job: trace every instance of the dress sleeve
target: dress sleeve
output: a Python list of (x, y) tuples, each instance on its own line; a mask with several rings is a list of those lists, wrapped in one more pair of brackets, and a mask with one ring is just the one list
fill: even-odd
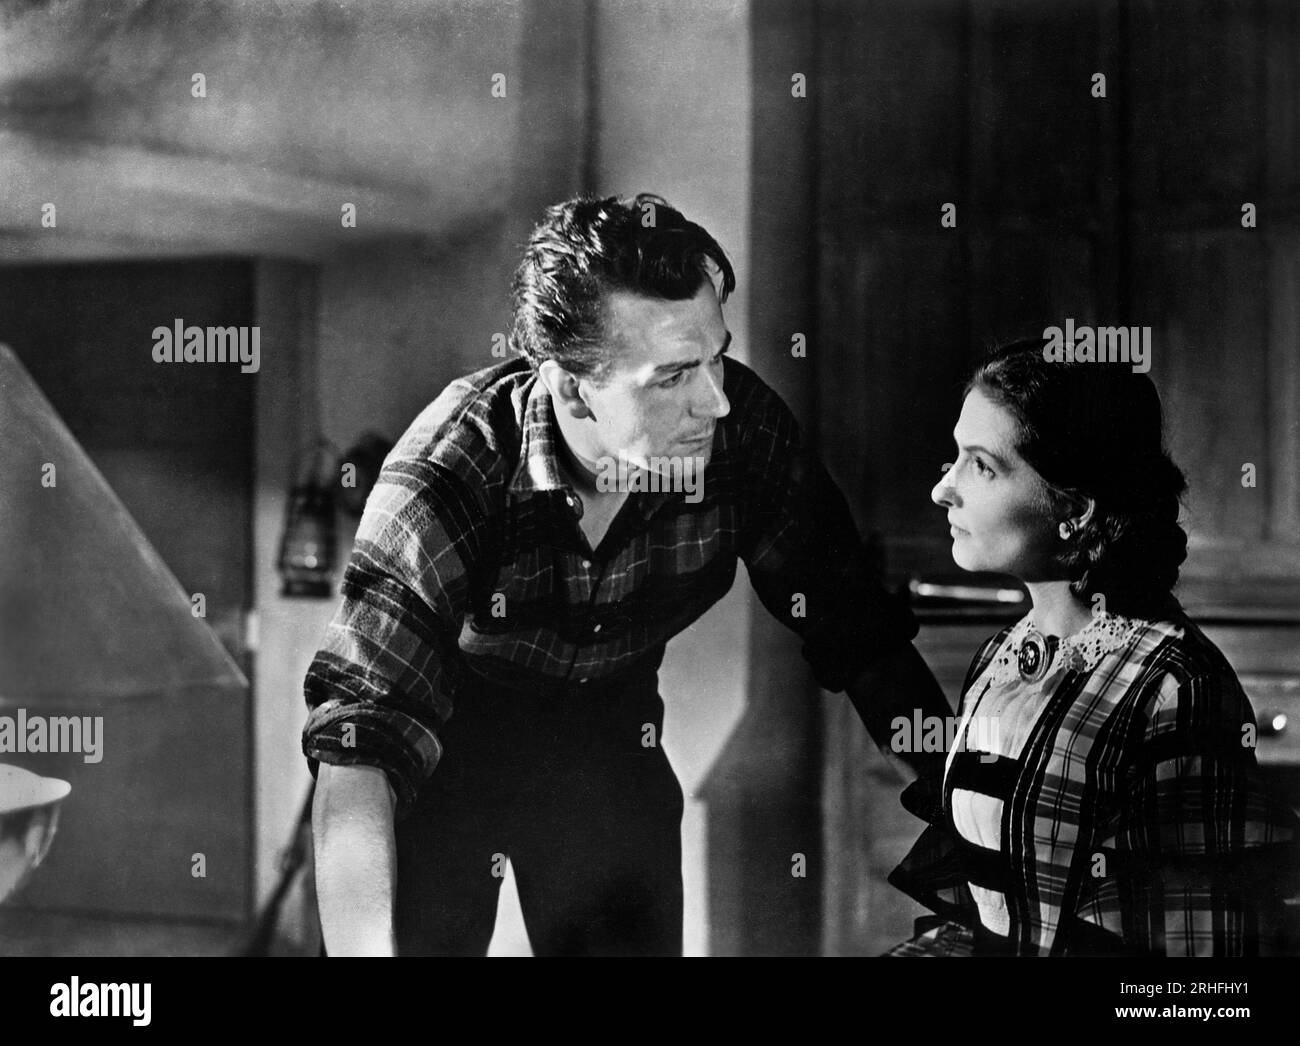
[(1134, 755), (1117, 775), (1118, 802), (1115, 820), (1087, 861), (1077, 914), (1089, 932), (1100, 929), (1122, 939), (1125, 951), (1161, 955), (1250, 955), (1268, 951), (1281, 923), (1281, 898), (1297, 889), (1297, 820), (1293, 812), (1265, 790), (1253, 749), (1255, 719), (1236, 677), (1227, 671), (1183, 679), (1167, 674), (1143, 717), (1135, 724)]
[(342, 600), (305, 678), (304, 692), (309, 711), (301, 743), (314, 775), (319, 762), (341, 765), (369, 765), (384, 769), (397, 796), (399, 818), (409, 809), (423, 780), (433, 772), (443, 750), (437, 733), (452, 711), (446, 684), (446, 655), (456, 638), (465, 604), (481, 514), (461, 484), (429, 461), (409, 460), (387, 463), (368, 500), (342, 584)]

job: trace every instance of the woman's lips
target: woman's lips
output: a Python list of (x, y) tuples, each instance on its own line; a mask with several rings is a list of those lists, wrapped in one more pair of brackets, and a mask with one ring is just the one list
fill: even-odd
[(963, 536), (969, 536), (969, 531), (954, 524), (950, 524), (950, 532), (954, 537)]

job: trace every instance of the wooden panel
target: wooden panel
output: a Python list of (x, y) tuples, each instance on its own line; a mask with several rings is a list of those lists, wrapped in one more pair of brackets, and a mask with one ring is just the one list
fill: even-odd
[(809, 94), (818, 108), (819, 224), (823, 237), (855, 239), (862, 221), (877, 222), (887, 230), (913, 226), (938, 230), (940, 202), (960, 200), (965, 133), (963, 8), (956, 2), (916, 4), (880, 3), (866, 5), (850, 0), (832, 0), (818, 6), (819, 69)]
[[(708, 804), (710, 954), (813, 954), (820, 945), (820, 844), (819, 789), (819, 710), (814, 700), (815, 686), (799, 653), (800, 639), (766, 613), (756, 613), (751, 622), (748, 708), (699, 792)], [(790, 96), (791, 74), (814, 71), (814, 8), (778, 0), (753, 0), (750, 6), (753, 125), (750, 300), (751, 363), (783, 396), (807, 431), (817, 436), (810, 359), (790, 356), (791, 332), (815, 332), (814, 156), (815, 102)], [(789, 873), (791, 852), (804, 852), (810, 859), (807, 879), (793, 881)]]
[[(884, 755), (873, 746), (847, 699), (828, 697), (825, 712), (826, 759), (823, 778), (823, 806), (829, 851), (826, 860), (824, 940), (828, 955), (876, 955), (911, 936), (915, 919), (929, 912), (886, 882), (887, 875), (903, 858), (925, 826), (902, 807), (898, 799), (904, 781)], [(934, 672), (952, 707), (956, 707), (962, 682), (976, 649), (998, 626), (970, 624), (924, 626), (916, 645)]]
[(1292, 230), (1269, 237), (1269, 365), (1267, 415), (1270, 435), (1269, 464), (1265, 487), (1270, 506), (1268, 532), (1271, 541), (1288, 546), (1296, 552), (1289, 574), (1300, 574), (1300, 400), (1300, 233)]
[(857, 249), (825, 247), (821, 291), (822, 331), (816, 363), (823, 411), (823, 457), (859, 516), (859, 525), (891, 536), (924, 527), (940, 537), (943, 530), (941, 514), (929, 501), (929, 489), (939, 476), (939, 466), (952, 457), (950, 432), (958, 414), (967, 358), (960, 340), (964, 311), (961, 252), (955, 237), (938, 232), (921, 235), (878, 233)]
[(836, 956), (876, 955), (912, 936), (913, 923), (928, 911), (886, 882), (886, 877), (906, 853), (925, 825), (906, 811), (897, 800), (904, 781), (871, 742), (847, 699), (832, 699), (825, 705), (825, 729), (827, 740), (823, 781), (823, 813), (828, 846), (823, 908), (826, 913), (823, 936), (825, 954)]
[(1068, 316), (1078, 324), (1122, 323), (1112, 316), (1099, 315), (1095, 285), (1096, 239), (1059, 226), (1028, 232), (1015, 232), (1002, 228), (970, 235), (970, 328), (975, 342), (1005, 341), (1017, 337), (1039, 337), (1047, 325), (1063, 326)]
[(1300, 673), (1300, 624), (1293, 620), (1245, 627), (1240, 624), (1205, 617), (1194, 619), (1205, 636), (1220, 649), (1234, 669), (1241, 674), (1253, 673), (1270, 675)]
[(1226, 223), (1238, 220), (1241, 201), (1254, 199), (1263, 185), (1265, 142), (1263, 47), (1265, 27), (1258, 4), (1207, 2), (1172, 5), (1156, 0), (1138, 0), (1126, 7), (1128, 22), (1126, 88), (1117, 103), (1127, 107), (1129, 115), (1130, 193), (1139, 208), (1174, 208), (1209, 219), (1217, 212)]
[[(1152, 325), (1151, 375), (1165, 404), (1167, 437), (1171, 452), (1189, 479), (1186, 525), (1194, 546), (1255, 545), (1266, 536), (1269, 505), (1265, 486), (1246, 488), (1241, 485), (1243, 463), (1255, 463), (1267, 477), (1270, 449), (1266, 415), (1268, 311), (1265, 297), (1268, 281), (1262, 241), (1245, 230), (1234, 232), (1192, 232), (1141, 239), (1135, 245), (1133, 323)], [(1195, 546), (1188, 573), (1198, 572)]]
[(1264, 43), (1266, 78), (1264, 87), (1266, 102), (1265, 126), (1268, 146), (1265, 157), (1268, 199), (1287, 208), (1293, 228), (1298, 216), (1296, 206), (1300, 196), (1300, 7), (1291, 0), (1264, 0), (1262, 7), (1265, 20)]
[(1050, 221), (1069, 211), (1077, 231), (1096, 219), (1098, 161), (1113, 117), (1114, 102), (1091, 97), (1092, 74), (1097, 71), (1103, 29), (1094, 0), (1072, 0), (1036, 5), (1016, 0), (972, 3), (970, 95), (973, 101), (970, 119), (971, 182), (966, 191), (978, 205), (981, 226), (1008, 225), (1023, 215)]
[(1236, 671), (1251, 703), (1260, 728), (1257, 740), (1257, 755), (1262, 765), (1300, 767), (1300, 623), (1293, 622), (1249, 627), (1221, 622), (1199, 624), (1202, 631), (1224, 654)]

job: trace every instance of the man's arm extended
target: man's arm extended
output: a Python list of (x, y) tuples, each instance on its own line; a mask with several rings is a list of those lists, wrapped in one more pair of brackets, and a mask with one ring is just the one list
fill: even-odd
[(393, 823), (396, 797), (384, 771), (372, 766), (323, 764), (319, 767), (312, 816), (319, 912), (326, 949), (330, 956), (396, 956), (393, 922), (396, 864)]
[[(941, 773), (945, 754), (917, 751), (895, 752), (890, 744), (894, 734), (892, 723), (896, 717), (904, 717), (911, 723), (918, 709), (922, 718), (937, 717), (945, 724), (952, 711), (937, 681), (913, 645), (908, 642), (895, 652), (876, 658), (846, 689), (847, 694), (873, 740), (907, 779), (929, 773)], [(920, 747), (910, 728), (906, 736), (914, 742), (906, 748)]]
[(911, 642), (919, 627), (905, 600), (887, 592), (860, 535), (847, 502), (816, 454), (805, 444), (797, 420), (780, 397), (744, 366), (726, 359), (728, 397), (732, 400), (743, 520), (740, 548), (754, 588), (768, 612), (804, 639), (803, 654), (821, 688), (834, 693), (846, 692), (877, 746), (916, 775), (943, 762), (942, 753), (892, 752), (893, 721), (898, 717), (939, 716), (945, 724), (951, 713), (943, 692)]
[(331, 954), (393, 954), (396, 863), (393, 826), (434, 771), (443, 751), (437, 734), (453, 708), (444, 675), (444, 658), (453, 648), (466, 606), (470, 576), (485, 520), (474, 486), (423, 457), (416, 461), (393, 452), (368, 498), (342, 584), (343, 599), (304, 680), (304, 693), (310, 712), (303, 731), (303, 750), (318, 781), (313, 810), (319, 901), (326, 946)]

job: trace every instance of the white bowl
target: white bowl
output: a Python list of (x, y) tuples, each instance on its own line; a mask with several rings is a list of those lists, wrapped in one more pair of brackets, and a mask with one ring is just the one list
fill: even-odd
[(0, 817), (11, 813), (60, 801), (70, 793), (71, 785), (66, 781), (51, 777), (41, 777), (22, 768), (6, 764), (0, 764)]
[(43, 860), (48, 852), (57, 828), (60, 803), (71, 792), (71, 785), (65, 780), (42, 777), (13, 765), (0, 764), (0, 901), (20, 887)]

